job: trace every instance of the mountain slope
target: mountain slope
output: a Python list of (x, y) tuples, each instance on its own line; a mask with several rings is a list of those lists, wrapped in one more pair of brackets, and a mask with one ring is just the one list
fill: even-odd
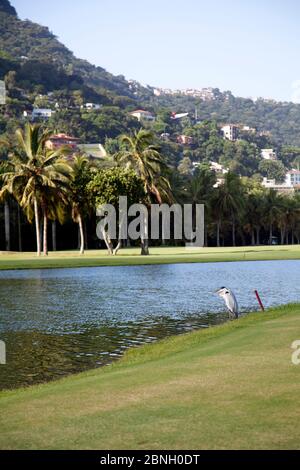
[(56, 69), (68, 75), (79, 75), (84, 81), (85, 85), (92, 86), (96, 89), (104, 88), (118, 95), (122, 95), (134, 97), (133, 93), (130, 89), (130, 85), (123, 76), (114, 76), (101, 67), (97, 67), (84, 60), (77, 59), (71, 51), (66, 47), (50, 32), (48, 28), (37, 24), (27, 20), (23, 21), (18, 18), (16, 11), (11, 5), (8, 0), (0, 0), (0, 57), (3, 61), (0, 65), (0, 78), (2, 78), (7, 68), (3, 62), (8, 60), (19, 63), (23, 61), (32, 61), (50, 64)]

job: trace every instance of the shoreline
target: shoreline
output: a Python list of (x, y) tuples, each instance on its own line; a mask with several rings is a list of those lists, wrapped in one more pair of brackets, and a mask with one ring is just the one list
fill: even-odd
[(182, 247), (156, 247), (150, 248), (150, 256), (139, 256), (139, 248), (122, 249), (117, 256), (109, 256), (106, 250), (87, 250), (83, 256), (76, 251), (49, 252), (49, 257), (38, 257), (33, 253), (15, 253), (5, 254), (5, 252), (0, 252), (0, 271), (9, 270), (43, 269), (78, 268), (116, 266), (136, 266), (177, 264), (188, 263), (208, 263), (244, 261), (294, 260), (300, 260), (300, 245), (276, 245), (278, 246), (240, 247), (234, 247), (218, 248), (214, 247), (194, 249), (192, 252)]
[[(131, 349), (119, 360), (105, 368), (94, 369), (41, 385), (0, 392), (1, 428), (0, 449), (106, 449), (147, 449), (181, 449), (189, 445), (201, 449), (226, 448), (299, 448), (300, 421), (296, 410), (300, 408), (300, 398), (297, 385), (299, 376), (299, 369), (291, 363), (291, 343), (300, 336), (300, 304), (291, 304), (260, 312), (250, 313), (238, 320), (209, 328), (167, 338), (154, 343)], [(273, 423), (271, 437), (269, 430), (270, 419)]]

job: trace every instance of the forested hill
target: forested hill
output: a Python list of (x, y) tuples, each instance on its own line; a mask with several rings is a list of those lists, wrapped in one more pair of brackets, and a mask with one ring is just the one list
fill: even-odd
[[(124, 76), (115, 76), (100, 67), (95, 66), (84, 60), (76, 58), (72, 52), (60, 42), (48, 28), (26, 20), (20, 20), (15, 9), (8, 0), (0, 0), (0, 81), (5, 78), (8, 100), (4, 118), (0, 112), (0, 134), (16, 127), (20, 118), (25, 110), (31, 110), (33, 106), (50, 107), (46, 102), (37, 101), (37, 97), (54, 92), (55, 99), (60, 103), (62, 109), (68, 109), (68, 114), (60, 124), (64, 130), (88, 140), (95, 140), (97, 133), (101, 139), (108, 137), (116, 137), (119, 131), (129, 131), (132, 126), (128, 125), (128, 113), (137, 107), (151, 111), (158, 115), (164, 114), (170, 116), (171, 112), (189, 112), (190, 118), (194, 119), (196, 109), (198, 121), (212, 120), (220, 124), (227, 123), (240, 124), (255, 128), (258, 132), (269, 136), (271, 142), (278, 146), (286, 145), (300, 147), (300, 105), (289, 102), (279, 102), (263, 99), (253, 100), (234, 96), (229, 92), (222, 92), (215, 88), (215, 99), (207, 100), (181, 95), (167, 95), (155, 96), (154, 88), (141, 86), (138, 82), (127, 81)], [(84, 126), (77, 113), (75, 117), (77, 125), (72, 127), (70, 115), (72, 109), (85, 102), (93, 102), (103, 105), (101, 121), (93, 130), (89, 124)], [(113, 112), (113, 120), (118, 120), (120, 124), (110, 131)], [(12, 123), (7, 123), (7, 116), (16, 120)]]
[[(79, 59), (52, 34), (47, 27), (42, 26), (27, 20), (23, 21), (18, 18), (16, 11), (7, 0), (0, 0), (0, 80), (10, 70), (17, 70), (22, 77), (32, 81), (42, 81), (42, 85), (46, 86), (46, 91), (59, 87), (60, 83), (55, 83), (54, 76), (59, 71), (59, 76), (76, 77), (83, 80), (85, 85), (92, 86), (95, 90), (100, 92), (104, 89), (118, 95), (134, 98), (130, 85), (123, 76), (114, 76), (101, 67), (97, 67), (84, 60)], [(30, 72), (34, 68), (35, 74)]]
[(275, 142), (279, 145), (289, 145), (300, 146), (300, 104), (289, 102), (277, 102), (273, 100), (260, 98), (254, 101), (248, 98), (235, 97), (228, 91), (223, 93), (219, 90), (215, 88), (215, 98), (211, 100), (201, 100), (189, 96), (179, 95), (163, 95), (155, 98), (154, 100), (158, 109), (164, 107), (174, 109), (178, 112), (190, 112), (194, 114), (196, 108), (199, 120), (215, 120), (219, 123), (226, 123), (243, 124), (255, 128), (260, 132), (270, 133), (273, 142)]

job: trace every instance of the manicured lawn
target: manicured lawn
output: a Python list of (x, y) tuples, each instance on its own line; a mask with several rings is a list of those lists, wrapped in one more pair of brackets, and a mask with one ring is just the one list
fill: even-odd
[(300, 449), (300, 367), (291, 363), (291, 343), (300, 337), (300, 305), (292, 305), (264, 313), (253, 313), (242, 319), (219, 326), (167, 339), (161, 342), (130, 350), (122, 360), (114, 365), (44, 385), (0, 394), (0, 449), (140, 449), (233, 449)]
[(51, 252), (47, 258), (42, 256), (39, 258), (33, 253), (15, 253), (7, 254), (4, 252), (0, 252), (0, 269), (53, 268), (73, 267), (139, 265), (152, 264), (162, 264), (200, 262), (236, 261), (255, 260), (294, 259), (300, 259), (300, 245), (292, 245), (288, 246), (276, 246), (211, 248), (193, 249), (187, 249), (183, 247), (162, 247), (150, 249), (150, 256), (140, 256), (140, 248), (135, 248), (125, 249), (121, 250), (117, 256), (113, 257), (108, 255), (106, 250), (89, 250), (82, 256), (76, 251)]

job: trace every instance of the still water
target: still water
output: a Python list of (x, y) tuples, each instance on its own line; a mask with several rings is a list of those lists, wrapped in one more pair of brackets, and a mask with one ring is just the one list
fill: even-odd
[(154, 341), (160, 338), (220, 323), (228, 319), (221, 299), (213, 293), (219, 287), (225, 285), (233, 289), (238, 299), (241, 312), (245, 313), (258, 309), (253, 290), (258, 289), (266, 307), (300, 300), (300, 261), (264, 261), (223, 263), (166, 265), (45, 270), (0, 271), (0, 339), (5, 341), (7, 350), (7, 365), (0, 365), (0, 389), (11, 388), (47, 381), (90, 368), (106, 365), (122, 355), (127, 348)]

